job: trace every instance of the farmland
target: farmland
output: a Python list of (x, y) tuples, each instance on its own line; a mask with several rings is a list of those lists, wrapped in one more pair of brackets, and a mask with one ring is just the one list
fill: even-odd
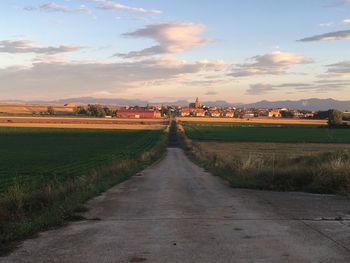
[(186, 123), (184, 126), (186, 133), (188, 137), (195, 140), (214, 141), (239, 142), (267, 142), (290, 143), (350, 143), (350, 129), (329, 129), (325, 126), (310, 125), (306, 126), (296, 125), (249, 125), (245, 124), (223, 125), (204, 125), (196, 123), (192, 124)]
[(12, 242), (23, 238), (50, 227), (63, 224), (67, 218), (74, 216), (75, 212), (80, 209), (85, 201), (94, 196), (125, 180), (159, 158), (164, 151), (166, 138), (164, 130), (114, 130), (92, 129), (68, 129), (0, 127), (0, 254), (9, 249)]
[(47, 129), (25, 128), (10, 128), (0, 127), (0, 191), (5, 191), (15, 180), (19, 180), (29, 186), (33, 186), (49, 180), (53, 180), (63, 181), (67, 179), (83, 175), (94, 169), (110, 163), (114, 160), (126, 159), (131, 158), (151, 148), (159, 139), (162, 131), (144, 131), (122, 130), (118, 131), (96, 130), (66, 129)]
[(98, 129), (127, 129), (136, 130), (134, 129), (143, 130), (160, 130), (165, 128), (169, 121), (168, 119), (158, 118), (160, 119), (132, 119), (110, 118), (77, 117), (28, 117), (0, 116), (0, 127), (22, 127), (45, 128), (63, 128)]
[(327, 120), (302, 119), (298, 119), (276, 118), (224, 118), (202, 117), (179, 117), (176, 119), (180, 122), (193, 123), (214, 124), (212, 123), (229, 124), (243, 124), (241, 123), (248, 124), (284, 124), (305, 125), (327, 125)]
[(304, 191), (322, 193), (350, 194), (350, 129), (329, 129), (325, 126), (311, 125), (285, 125), (233, 123), (186, 123), (179, 126), (184, 147), (191, 156), (212, 172), (227, 179), (233, 187), (238, 187), (271, 190), (294, 191)]

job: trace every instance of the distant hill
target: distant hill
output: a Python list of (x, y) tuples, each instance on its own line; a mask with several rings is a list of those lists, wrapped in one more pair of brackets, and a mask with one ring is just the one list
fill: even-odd
[[(311, 98), (313, 99), (308, 99), (292, 101), (291, 100), (279, 101), (269, 101), (265, 100), (254, 103), (247, 104), (227, 102), (223, 100), (215, 101), (203, 101), (202, 104), (206, 106), (236, 107), (247, 108), (286, 108), (315, 111), (320, 110), (336, 109), (344, 111), (346, 110), (350, 111), (350, 101), (342, 101), (331, 99), (323, 99)], [(49, 104), (66, 104), (70, 103), (79, 104), (96, 104), (111, 105), (128, 106), (137, 105), (141, 106), (152, 105), (162, 105), (187, 106), (190, 102), (185, 100), (180, 100), (172, 102), (151, 102), (146, 100), (132, 99), (104, 98), (84, 97), (80, 97), (78, 98), (71, 98), (48, 101), (42, 101), (38, 100), (34, 101), (21, 101), (17, 100), (7, 101), (0, 101), (0, 102), (15, 103)]]

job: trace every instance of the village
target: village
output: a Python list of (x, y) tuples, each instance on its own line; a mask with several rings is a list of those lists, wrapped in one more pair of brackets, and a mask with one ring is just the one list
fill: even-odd
[(200, 117), (223, 118), (242, 118), (246, 119), (253, 118), (288, 118), (311, 119), (315, 117), (315, 112), (310, 111), (282, 108), (271, 109), (261, 108), (257, 109), (253, 108), (240, 108), (230, 107), (208, 106), (202, 105), (198, 97), (197, 97), (194, 103), (189, 103), (188, 107), (176, 106), (153, 106), (141, 107), (137, 106), (117, 107), (116, 110), (115, 117), (120, 118), (160, 118), (169, 116), (190, 117)]

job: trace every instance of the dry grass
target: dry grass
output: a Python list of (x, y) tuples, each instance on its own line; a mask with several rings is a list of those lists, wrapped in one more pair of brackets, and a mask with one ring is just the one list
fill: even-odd
[(312, 144), (282, 144), (260, 143), (231, 143), (199, 142), (190, 140), (180, 131), (181, 137), (185, 150), (205, 167), (215, 174), (223, 177), (229, 181), (233, 187), (286, 191), (303, 191), (320, 193), (350, 195), (350, 145)]
[(248, 123), (269, 124), (280, 124), (311, 125), (327, 125), (327, 120), (318, 120), (298, 119), (294, 119), (272, 118), (252, 118), (248, 119), (232, 118), (218, 118), (196, 117), (177, 117), (177, 120), (181, 122), (200, 122), (227, 123)]
[(72, 114), (74, 112), (75, 106), (76, 105), (69, 105), (65, 106), (61, 105), (43, 105), (23, 104), (0, 104), (0, 113), (17, 114), (31, 114), (34, 112), (46, 112), (48, 106), (53, 106), (55, 112), (60, 113)]
[(149, 118), (145, 119), (139, 118), (107, 118), (85, 117), (40, 117), (42, 116), (34, 117), (27, 117), (5, 116), (0, 116), (0, 122), (6, 122), (10, 121), (15, 122), (30, 122), (41, 123), (39, 122), (46, 123), (94, 123), (98, 124), (101, 123), (162, 123), (169, 122), (169, 119), (159, 118)]
[(217, 154), (221, 158), (225, 159), (235, 157), (239, 158), (243, 157), (254, 156), (271, 156), (275, 155), (276, 158), (288, 158), (292, 157), (313, 156), (332, 151), (350, 150), (350, 144), (331, 144), (309, 143), (292, 143), (277, 143), (251, 142), (197, 142), (198, 146), (203, 149), (207, 149), (212, 153)]
[(135, 130), (144, 129), (150, 129), (152, 130), (163, 129), (167, 126), (169, 121), (166, 119), (136, 119), (96, 118), (58, 117), (0, 117), (0, 127), (21, 127), (54, 128), (76, 128), (99, 129), (137, 129)]
[(0, 127), (19, 127), (42, 128), (61, 128), (84, 129), (111, 129), (134, 130), (161, 130), (167, 127), (165, 126), (167, 125), (155, 124), (83, 124), (65, 123), (59, 124), (61, 123), (0, 123)]

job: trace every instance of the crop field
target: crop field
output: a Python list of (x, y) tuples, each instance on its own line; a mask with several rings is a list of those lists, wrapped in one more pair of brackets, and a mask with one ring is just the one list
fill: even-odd
[(129, 129), (133, 130), (137, 129), (142, 130), (162, 130), (169, 124), (169, 120), (164, 118), (150, 119), (131, 119), (109, 118), (76, 117), (22, 117), (0, 116), (0, 127), (20, 127), (43, 128), (51, 128), (94, 129), (122, 129), (124, 130)]
[(303, 157), (310, 157), (317, 156), (321, 153), (324, 153), (338, 151), (350, 151), (350, 144), (334, 144), (312, 143), (300, 144), (290, 143), (250, 142), (227, 142), (205, 141), (197, 141), (196, 144), (201, 148), (216, 155), (221, 158), (228, 161), (232, 160), (232, 159), (265, 158), (285, 159)]
[(187, 136), (191, 139), (206, 141), (216, 141), (239, 142), (267, 142), (290, 143), (343, 143), (347, 144), (350, 143), (350, 129), (330, 129), (324, 126), (310, 125), (305, 126), (299, 125), (240, 125), (236, 124), (230, 125), (218, 125), (210, 124), (212, 125), (191, 124), (187, 123), (183, 125)]
[(227, 118), (201, 117), (177, 117), (177, 120), (181, 122), (192, 123), (207, 123), (205, 124), (220, 123), (222, 124), (227, 123), (233, 124), (237, 123), (256, 124), (283, 124), (306, 125), (327, 125), (327, 120), (302, 119), (275, 118), (242, 118)]
[(237, 124), (199, 123), (186, 123), (179, 127), (180, 132), (185, 132), (183, 139), (185, 149), (203, 165), (214, 174), (221, 176), (229, 181), (233, 187), (238, 187), (269, 190), (288, 191), (303, 191), (319, 193), (350, 195), (350, 130), (345, 128), (331, 129), (325, 126), (308, 125)]
[(51, 180), (62, 182), (69, 178), (82, 176), (96, 168), (109, 164), (113, 161), (133, 158), (154, 146), (162, 134), (162, 130), (107, 130), (61, 129), (29, 128), (0, 127), (0, 193), (6, 191), (17, 179), (27, 187), (34, 188), (41, 184)]

